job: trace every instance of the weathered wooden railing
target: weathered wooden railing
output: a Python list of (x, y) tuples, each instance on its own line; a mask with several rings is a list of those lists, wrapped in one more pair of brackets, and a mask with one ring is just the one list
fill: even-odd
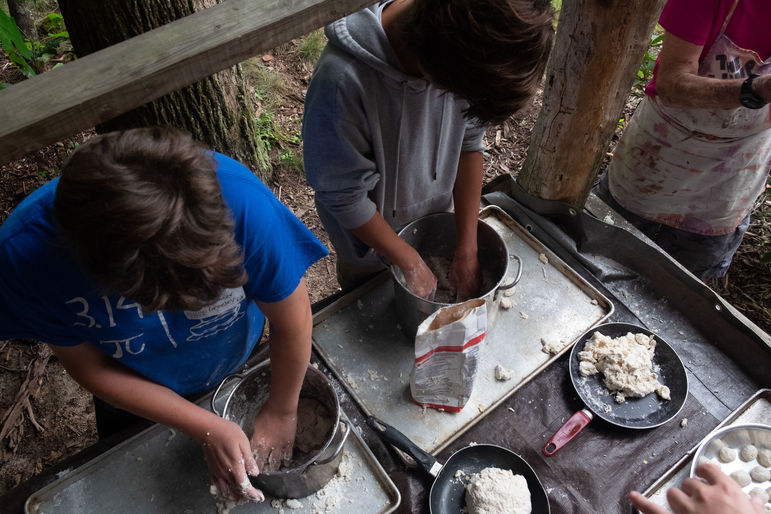
[(228, 0), (222, 3), (19, 83), (0, 92), (0, 165), (43, 146), (60, 140), (245, 60), (371, 4), (373, 0)]

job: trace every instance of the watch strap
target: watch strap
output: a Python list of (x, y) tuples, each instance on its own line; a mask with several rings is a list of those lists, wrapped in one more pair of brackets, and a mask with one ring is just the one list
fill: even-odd
[(742, 83), (740, 91), (740, 103), (745, 107), (751, 109), (759, 109), (765, 106), (768, 103), (752, 89), (752, 81), (760, 75), (750, 73), (748, 78)]

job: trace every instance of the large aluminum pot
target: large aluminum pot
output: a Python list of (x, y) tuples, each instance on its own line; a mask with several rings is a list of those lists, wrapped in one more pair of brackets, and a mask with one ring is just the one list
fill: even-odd
[[(519, 264), (516, 276), (509, 282), (504, 284), (508, 271), (510, 256), (502, 237), (484, 220), (479, 220), (477, 232), (478, 242), (478, 254), (483, 275), (489, 278), (482, 284), (487, 286), (479, 297), (486, 301), (488, 331), (493, 327), (498, 316), (500, 299), (503, 291), (512, 287), (519, 281), (522, 271), (522, 263), (518, 256), (510, 255)], [(425, 260), (435, 257), (451, 260), (454, 256), (456, 240), (455, 215), (451, 213), (435, 213), (420, 218), (407, 225), (397, 234), (413, 247)], [(414, 338), (421, 322), (440, 308), (451, 304), (438, 301), (433, 301), (418, 297), (407, 288), (400, 270), (392, 264), (391, 271), (393, 280), (397, 317), (402, 330), (409, 338)]]
[[(322, 488), (337, 473), (342, 455), (342, 450), (351, 429), (346, 422), (340, 419), (340, 407), (337, 395), (333, 387), (323, 373), (312, 366), (308, 366), (300, 394), (300, 399), (309, 398), (321, 403), (327, 410), (330, 416), (329, 426), (322, 446), (314, 453), (303, 458), (298, 462), (294, 457), (291, 467), (274, 472), (262, 472), (256, 477), (250, 477), (253, 485), (278, 498), (299, 498), (307, 496)], [(229, 375), (223, 379), (211, 399), (212, 410), (219, 416), (237, 423), (250, 439), (253, 433), (254, 418), (268, 398), (271, 372), (269, 362), (265, 361), (241, 374)]]

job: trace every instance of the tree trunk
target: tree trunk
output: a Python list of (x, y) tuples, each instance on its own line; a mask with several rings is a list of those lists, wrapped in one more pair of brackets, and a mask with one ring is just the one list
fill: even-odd
[(625, 102), (665, 0), (564, 0), (559, 18), (556, 39), (546, 74), (543, 105), (534, 129), (525, 162), (517, 180), (526, 192), (543, 199), (563, 201), (577, 208), (584, 205)]
[[(118, 116), (98, 126), (96, 131), (100, 132), (155, 125), (169, 125), (186, 131), (209, 147), (237, 159), (254, 170), (263, 181), (270, 181), (271, 169), (267, 151), (256, 129), (253, 111), (249, 100), (240, 66), (213, 75), (201, 81), (162, 97), (141, 107)], [(166, 0), (162, 2), (151, 0), (58, 0), (76, 55), (83, 56), (115, 44), (215, 4), (221, 0)]]
[(35, 22), (35, 18), (32, 4), (30, 0), (7, 0), (10, 17), (13, 18), (23, 35), (32, 40), (38, 40), (38, 37)]

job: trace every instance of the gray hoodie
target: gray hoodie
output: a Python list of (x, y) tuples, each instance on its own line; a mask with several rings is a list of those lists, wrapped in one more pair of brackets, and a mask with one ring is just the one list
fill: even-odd
[(367, 223), (377, 209), (396, 232), (411, 221), (429, 213), (447, 211), (452, 209), (452, 192), (461, 151), (481, 151), (485, 127), (465, 119), (463, 112), (468, 103), (420, 79), (405, 73), (381, 25), (381, 13), (388, 0), (343, 18), (326, 27), (325, 32), (329, 42), (317, 65), (306, 96), (303, 126), (304, 160), (308, 184), (314, 189), (317, 209), (338, 255), (338, 268), (344, 280), (349, 283), (384, 268), (380, 259), (349, 231)]

